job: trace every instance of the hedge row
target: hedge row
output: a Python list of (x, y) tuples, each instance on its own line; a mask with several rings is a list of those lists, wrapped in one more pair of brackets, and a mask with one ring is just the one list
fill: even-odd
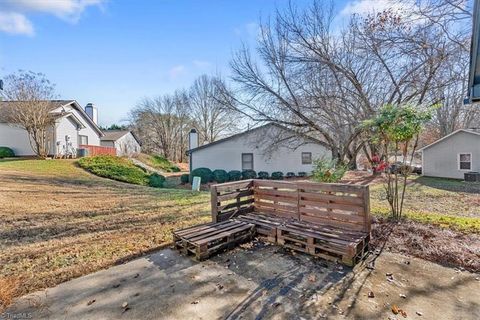
[[(253, 170), (246, 170), (242, 171), (234, 170), (228, 172), (224, 170), (220, 169), (212, 171), (207, 168), (197, 168), (192, 171), (190, 175), (188, 174), (183, 174), (181, 177), (181, 182), (184, 184), (188, 183), (192, 183), (194, 177), (196, 176), (201, 178), (201, 183), (204, 184), (209, 182), (213, 182), (222, 183), (230, 181), (236, 181), (250, 179), (261, 179), (284, 180), (284, 174), (278, 171), (273, 173), (270, 176), (268, 172), (262, 171), (258, 172), (258, 174)], [(288, 178), (296, 176), (294, 172), (287, 172), (286, 175)], [(306, 172), (299, 172), (297, 177), (303, 177), (307, 176)]]

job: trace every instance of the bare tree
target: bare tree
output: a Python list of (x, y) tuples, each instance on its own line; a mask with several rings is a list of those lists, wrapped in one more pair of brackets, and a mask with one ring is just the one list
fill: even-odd
[[(223, 92), (223, 96), (231, 98), (233, 108), (254, 121), (271, 121), (288, 126), (301, 134), (313, 135), (326, 143), (335, 159), (348, 162), (354, 168), (357, 154), (368, 142), (361, 138), (360, 122), (374, 115), (380, 107), (386, 104), (435, 104), (442, 101), (435, 93), (445, 87), (447, 80), (441, 81), (441, 76), (457, 53), (459, 45), (451, 12), (446, 9), (454, 0), (435, 0), (437, 7), (442, 5), (442, 10), (436, 11), (426, 4), (418, 9), (407, 8), (403, 11), (387, 10), (364, 17), (353, 15), (345, 27), (331, 25), (336, 18), (334, 8), (323, 1), (316, 1), (308, 8), (301, 10), (292, 5), (283, 12), (278, 12), (273, 20), (262, 24), (260, 37), (257, 48), (258, 61), (254, 60), (248, 48), (244, 47), (235, 55), (231, 63), (234, 94)], [(375, 153), (375, 145), (368, 145), (370, 152)]]
[(220, 89), (224, 88), (219, 78), (203, 75), (197, 78), (189, 90), (189, 103), (195, 127), (199, 134), (201, 143), (210, 143), (216, 140), (223, 135), (235, 131), (237, 114), (230, 111), (218, 98)]
[(191, 122), (188, 116), (188, 98), (186, 93), (179, 91), (172, 95), (166, 95), (157, 97), (153, 99), (147, 98), (143, 99), (130, 113), (132, 127), (141, 140), (143, 145), (148, 152), (159, 153), (170, 160), (183, 162), (184, 153), (187, 148), (186, 143), (188, 140), (186, 137), (191, 126)]
[(0, 113), (4, 121), (26, 130), (28, 134), (31, 147), (35, 154), (43, 158), (47, 157), (53, 140), (53, 127), (55, 120), (54, 116), (51, 112), (54, 107), (52, 100), (55, 96), (54, 87), (44, 74), (31, 72), (20, 71), (10, 75), (5, 78), (6, 87), (4, 93), (7, 101), (2, 104), (3, 108)]

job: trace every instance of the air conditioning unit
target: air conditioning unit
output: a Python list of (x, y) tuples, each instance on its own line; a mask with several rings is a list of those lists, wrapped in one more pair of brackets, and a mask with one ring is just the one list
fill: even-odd
[(467, 172), (469, 173), (464, 173), (464, 180), (467, 182), (480, 182), (480, 172)]

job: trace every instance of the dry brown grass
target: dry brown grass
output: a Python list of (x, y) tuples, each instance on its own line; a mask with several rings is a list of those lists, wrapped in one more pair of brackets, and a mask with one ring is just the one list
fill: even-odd
[(13, 277), (22, 279), (18, 290), (14, 290), (11, 295), (18, 296), (43, 288), (50, 287), (73, 278), (113, 265), (162, 247), (171, 242), (171, 230), (207, 221), (209, 220), (209, 193), (193, 193), (187, 190), (165, 189), (157, 189), (116, 182), (96, 177), (75, 166), (73, 162), (61, 160), (51, 161), (29, 160), (28, 161), (0, 162), (0, 281), (7, 281)]
[(10, 305), (13, 299), (16, 295), (16, 293), (19, 287), (20, 281), (18, 278), (14, 277), (9, 277), (7, 278), (0, 278), (0, 312), (4, 311), (7, 306)]
[(444, 229), (434, 226), (411, 221), (403, 221), (396, 223), (381, 219), (373, 225), (372, 240), (371, 244), (378, 249), (383, 247), (390, 251), (411, 255), (420, 258), (451, 267), (460, 267), (473, 272), (480, 272), (480, 235), (473, 233), (464, 233), (450, 229)]

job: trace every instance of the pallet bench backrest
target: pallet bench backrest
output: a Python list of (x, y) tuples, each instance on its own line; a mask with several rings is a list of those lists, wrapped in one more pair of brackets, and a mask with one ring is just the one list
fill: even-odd
[(320, 224), (325, 224), (351, 230), (370, 232), (370, 221), (369, 190), (368, 186), (358, 185), (303, 182), (293, 182), (262, 180), (254, 179), (215, 185), (211, 187), (212, 197), (212, 221), (220, 222), (242, 213), (257, 212), (271, 214), (284, 218)]

